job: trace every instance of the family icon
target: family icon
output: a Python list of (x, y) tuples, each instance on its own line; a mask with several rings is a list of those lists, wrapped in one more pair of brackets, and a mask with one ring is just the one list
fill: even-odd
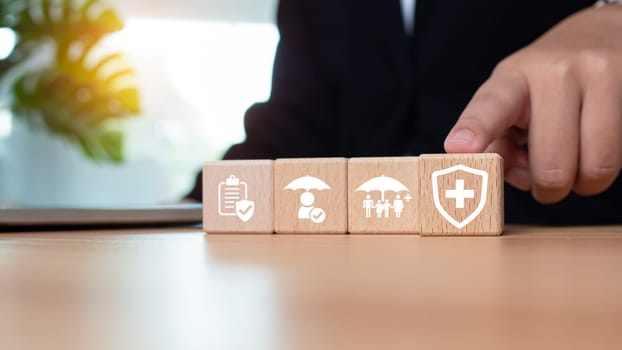
[[(373, 217), (374, 211), (377, 218), (383, 218), (387, 219), (391, 217), (391, 208), (393, 211), (394, 217), (399, 219), (405, 207), (405, 202), (409, 203), (412, 199), (410, 191), (403, 183), (396, 179), (382, 175), (382, 176), (373, 178), (365, 182), (354, 191), (363, 191), (368, 193), (363, 201), (363, 208), (365, 211), (365, 217), (369, 219)], [(385, 198), (385, 192), (394, 192), (395, 196), (392, 200)], [(376, 199), (372, 198), (371, 192), (380, 192), (380, 199)], [(405, 192), (407, 193), (404, 198), (398, 193)]]

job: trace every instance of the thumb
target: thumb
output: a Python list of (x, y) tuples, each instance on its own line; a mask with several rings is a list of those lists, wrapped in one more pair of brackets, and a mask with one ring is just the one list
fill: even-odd
[(478, 90), (461, 115), (446, 139), (444, 146), (447, 153), (477, 153), (484, 152), (493, 141), (503, 136), (508, 129), (515, 125), (523, 128), (527, 127), (526, 117), (529, 103), (529, 94), (528, 85), (522, 74), (494, 73)]

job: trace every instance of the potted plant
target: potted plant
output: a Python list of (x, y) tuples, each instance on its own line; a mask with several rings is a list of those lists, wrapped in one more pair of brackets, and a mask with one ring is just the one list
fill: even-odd
[(134, 71), (124, 60), (122, 55), (115, 52), (104, 54), (99, 53), (98, 45), (104, 36), (123, 29), (123, 21), (111, 7), (98, 0), (86, 0), (79, 4), (72, 0), (43, 0), (34, 2), (25, 0), (0, 0), (0, 27), (11, 28), (16, 35), (16, 44), (7, 58), (0, 61), (0, 104), (9, 107), (15, 119), (25, 120), (31, 128), (47, 131), (80, 147), (84, 154), (94, 161), (123, 162), (123, 134), (118, 121), (140, 112), (139, 93), (133, 82)]

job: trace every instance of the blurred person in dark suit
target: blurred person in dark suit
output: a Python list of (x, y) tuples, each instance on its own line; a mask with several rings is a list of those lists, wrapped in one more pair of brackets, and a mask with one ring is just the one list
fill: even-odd
[[(277, 17), (281, 38), (275, 59), (272, 92), (269, 101), (251, 106), (245, 118), (246, 140), (227, 151), (225, 159), (304, 157), (350, 157), (416, 155), (424, 153), (498, 152), (504, 157), (506, 170), (506, 221), (525, 223), (622, 223), (622, 182), (618, 177), (622, 163), (622, 5), (612, 4), (596, 7), (592, 0), (458, 1), (408, 0), (281, 0)], [(201, 199), (200, 175), (190, 198)]]

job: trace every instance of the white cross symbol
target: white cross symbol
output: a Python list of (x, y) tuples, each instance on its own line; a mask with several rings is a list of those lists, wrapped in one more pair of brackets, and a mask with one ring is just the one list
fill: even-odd
[(449, 199), (455, 199), (456, 208), (460, 209), (464, 208), (464, 202), (465, 198), (474, 198), (474, 190), (470, 189), (466, 190), (464, 188), (464, 179), (456, 179), (456, 189), (452, 190), (446, 190), (445, 197)]
[(404, 198), (407, 202), (411, 202), (409, 201), (412, 200), (412, 196), (409, 195), (411, 194), (407, 194)]

